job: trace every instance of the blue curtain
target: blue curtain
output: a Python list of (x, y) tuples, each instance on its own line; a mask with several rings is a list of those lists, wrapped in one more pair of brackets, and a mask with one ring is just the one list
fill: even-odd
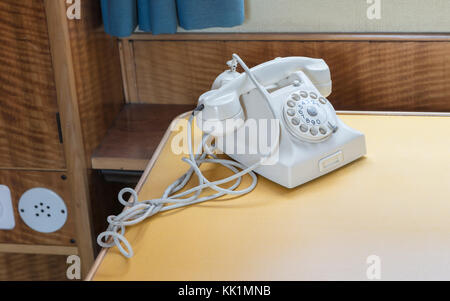
[(177, 31), (178, 24), (185, 29), (199, 29), (211, 27), (230, 27), (242, 24), (244, 20), (244, 0), (101, 0), (103, 21), (106, 32), (111, 35), (119, 37), (125, 37), (131, 35), (139, 24), (139, 30), (155, 34), (174, 33)]

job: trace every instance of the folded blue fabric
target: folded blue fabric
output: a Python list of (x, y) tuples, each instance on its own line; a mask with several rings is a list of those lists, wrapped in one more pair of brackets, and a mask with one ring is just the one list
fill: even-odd
[(108, 34), (119, 37), (125, 37), (131, 35), (137, 27), (137, 5), (136, 0), (101, 0), (101, 4), (103, 21), (105, 30)]
[(229, 27), (242, 24), (244, 20), (244, 0), (101, 0), (102, 13), (105, 30), (108, 34), (119, 37), (125, 37), (131, 35), (139, 24), (140, 29), (154, 34), (169, 33), (176, 33), (178, 22), (180, 26), (186, 29), (198, 29), (212, 27)]
[(138, 0), (139, 29), (143, 31), (150, 32), (154, 34), (171, 33), (175, 33), (177, 30), (177, 17), (176, 0)]
[(239, 25), (243, 23), (245, 18), (244, 9), (244, 0), (177, 0), (177, 5), (179, 21), (180, 26), (187, 30), (194, 29), (199, 29), (211, 27), (230, 27)]

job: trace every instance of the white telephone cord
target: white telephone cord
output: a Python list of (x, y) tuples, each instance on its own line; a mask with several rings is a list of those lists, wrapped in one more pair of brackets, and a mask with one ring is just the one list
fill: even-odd
[[(264, 157), (258, 162), (248, 167), (235, 161), (227, 159), (219, 159), (213, 153), (217, 147), (210, 149), (207, 142), (212, 137), (207, 134), (203, 135), (202, 142), (198, 147), (198, 155), (194, 155), (192, 144), (192, 123), (196, 112), (200, 111), (204, 108), (201, 105), (194, 110), (189, 118), (187, 126), (187, 138), (189, 154), (189, 158), (183, 158), (182, 161), (190, 165), (189, 170), (168, 187), (161, 198), (142, 201), (138, 201), (138, 196), (135, 190), (130, 188), (125, 188), (120, 191), (118, 196), (119, 202), (126, 207), (120, 214), (116, 216), (112, 215), (107, 218), (109, 225), (106, 231), (100, 233), (97, 238), (97, 242), (101, 247), (108, 248), (117, 246), (120, 252), (127, 258), (131, 258), (134, 254), (131, 245), (125, 237), (125, 227), (134, 225), (157, 213), (195, 204), (218, 198), (227, 194), (236, 195), (241, 195), (246, 194), (253, 190), (257, 183), (257, 179), (256, 175), (253, 171), (269, 158), (269, 156)], [(216, 163), (228, 168), (236, 174), (221, 180), (211, 182), (204, 176), (199, 167), (204, 163)], [(270, 100), (243, 61), (234, 53), (233, 58), (237, 60), (268, 102)], [(195, 172), (198, 179), (199, 185), (183, 192), (177, 193), (184, 188)], [(244, 189), (240, 190), (236, 190), (246, 173), (253, 179), (251, 185)], [(202, 197), (199, 197), (202, 191), (207, 188), (217, 191), (214, 194)], [(123, 195), (128, 192), (133, 196), (133, 202), (128, 202), (124, 200)], [(222, 188), (217, 186), (229, 182), (236, 180), (234, 184), (228, 188)], [(191, 194), (193, 196), (185, 197)]]
[[(133, 189), (129, 188), (122, 189), (119, 194), (119, 200), (123, 205), (127, 207), (123, 212), (116, 216), (109, 216), (107, 220), (109, 225), (106, 231), (101, 233), (97, 238), (97, 243), (101, 246), (107, 248), (117, 246), (121, 253), (126, 257), (131, 258), (133, 255), (132, 247), (124, 235), (126, 226), (130, 226), (136, 224), (157, 213), (215, 199), (227, 194), (238, 195), (246, 194), (254, 189), (257, 183), (257, 178), (253, 170), (257, 168), (262, 162), (258, 162), (249, 167), (247, 167), (235, 161), (226, 159), (218, 159), (205, 144), (210, 136), (204, 135), (200, 147), (204, 149), (201, 154), (194, 156), (192, 150), (192, 140), (191, 127), (194, 115), (193, 113), (189, 118), (188, 127), (188, 140), (189, 158), (183, 158), (182, 160), (191, 166), (187, 172), (168, 187), (161, 198), (143, 201), (139, 202), (137, 194)], [(228, 168), (236, 174), (224, 179), (212, 182), (205, 178), (199, 168), (201, 164), (206, 163), (216, 163)], [(175, 193), (183, 189), (194, 173), (198, 176), (199, 185), (186, 191), (176, 194)], [(252, 181), (250, 186), (241, 190), (234, 190), (241, 184), (242, 177), (247, 174), (251, 175)], [(205, 188), (210, 188), (216, 191), (217, 193), (199, 198), (199, 196)], [(133, 195), (133, 202), (128, 202), (123, 199), (123, 195), (128, 192)], [(237, 180), (229, 189), (217, 186), (232, 181)], [(195, 195), (188, 197), (182, 198), (193, 193)], [(108, 241), (112, 238), (111, 242)], [(126, 247), (124, 248), (121, 243)]]

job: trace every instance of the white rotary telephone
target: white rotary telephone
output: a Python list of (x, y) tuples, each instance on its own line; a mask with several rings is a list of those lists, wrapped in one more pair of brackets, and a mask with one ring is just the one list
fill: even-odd
[[(241, 195), (251, 192), (256, 186), (257, 180), (255, 172), (288, 188), (292, 188), (325, 174), (359, 158), (366, 153), (365, 138), (363, 134), (345, 125), (337, 116), (333, 107), (326, 98), (331, 92), (331, 80), (329, 68), (323, 60), (299, 57), (278, 58), (250, 69), (246, 65), (235, 53), (229, 64), (231, 68), (220, 75), (215, 81), (211, 90), (200, 96), (198, 106), (189, 117), (187, 129), (189, 156), (182, 158), (183, 162), (189, 165), (188, 171), (167, 187), (161, 198), (139, 201), (137, 193), (133, 189), (125, 188), (119, 194), (119, 200), (126, 208), (120, 215), (108, 217), (109, 228), (98, 236), (97, 241), (103, 248), (116, 246), (123, 255), (129, 258), (133, 256), (133, 250), (125, 235), (125, 228), (136, 224), (158, 213), (215, 199), (228, 194)], [(224, 179), (212, 181), (204, 176), (200, 168), (203, 163), (215, 163), (231, 170), (234, 174)], [(194, 118), (204, 133), (201, 143), (194, 149), (192, 141), (192, 125)], [(197, 176), (199, 185), (189, 189), (183, 189), (193, 175)], [(240, 189), (241, 180), (244, 175), (249, 175), (253, 182), (247, 187)], [(235, 160), (226, 159), (216, 156), (217, 150), (225, 153)], [(238, 63), (243, 67), (245, 73), (241, 74), (235, 71)], [(125, 193), (132, 193), (132, 199), (128, 203), (123, 197)], [(206, 188), (213, 192), (208, 194), (201, 194)], [(225, 188), (220, 185), (232, 182), (231, 186)], [(214, 145), (207, 144), (212, 140), (216, 141)]]
[[(250, 140), (255, 136), (245, 135), (246, 125), (251, 120), (272, 119), (279, 120), (279, 140), (270, 147), (277, 152), (277, 159), (271, 164), (263, 164), (256, 168), (255, 172), (277, 183), (289, 188), (295, 187), (325, 174), (359, 158), (366, 154), (365, 138), (363, 134), (347, 126), (340, 120), (331, 104), (326, 98), (331, 92), (332, 83), (329, 69), (324, 60), (300, 57), (277, 58), (250, 69), (245, 64), (237, 55), (233, 55), (233, 60), (228, 63), (232, 68), (219, 75), (213, 85), (213, 89), (200, 97), (199, 104), (204, 106), (202, 112), (197, 115), (197, 122), (204, 132), (209, 132), (218, 139), (226, 141), (219, 144), (219, 149), (245, 166), (250, 166), (256, 161), (267, 155), (261, 152), (252, 154), (235, 151), (242, 144), (242, 149), (255, 142)], [(242, 74), (235, 71), (238, 62), (246, 72)], [(236, 146), (232, 149), (226, 147), (228, 141), (235, 141)], [(233, 122), (226, 126), (226, 122), (231, 120), (243, 122)], [(259, 122), (254, 122), (250, 125), (262, 126)]]

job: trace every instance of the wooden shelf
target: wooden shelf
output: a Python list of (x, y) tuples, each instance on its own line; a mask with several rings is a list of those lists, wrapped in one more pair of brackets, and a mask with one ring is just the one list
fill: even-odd
[(408, 41), (450, 41), (450, 34), (446, 33), (357, 33), (188, 33), (166, 34), (155, 35), (148, 33), (135, 33), (128, 37), (119, 39), (122, 40), (153, 41), (391, 41), (395, 42)]
[(13, 244), (5, 244), (1, 243), (0, 246), (0, 253), (28, 254), (36, 254), (59, 255), (78, 255), (78, 248), (76, 247), (62, 246), (40, 245)]
[(143, 171), (156, 148), (161, 140), (171, 121), (177, 116), (194, 108), (193, 105), (140, 104), (127, 104), (119, 114), (114, 124), (109, 130), (99, 146), (94, 152), (91, 159), (93, 169), (112, 170), (124, 170)]

